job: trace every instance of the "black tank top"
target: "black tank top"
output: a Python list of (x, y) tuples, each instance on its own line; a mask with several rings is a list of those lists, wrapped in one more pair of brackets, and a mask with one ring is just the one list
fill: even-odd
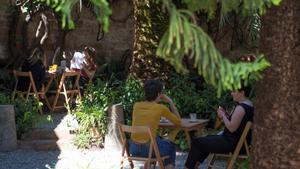
[[(249, 121), (253, 122), (254, 108), (253, 106), (248, 105), (244, 103), (241, 103), (237, 105), (239, 105), (243, 107), (245, 111), (245, 114), (238, 128), (238, 129), (233, 132), (231, 132), (225, 127), (223, 135), (232, 137), (237, 141), (238, 141), (245, 127), (247, 122)], [(247, 141), (250, 145), (251, 139), (251, 131), (250, 131), (247, 136)], [(230, 121), (231, 119), (232, 113), (229, 118)]]

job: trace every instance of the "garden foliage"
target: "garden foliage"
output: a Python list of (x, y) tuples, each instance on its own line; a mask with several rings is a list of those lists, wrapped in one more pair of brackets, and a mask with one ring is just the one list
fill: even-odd
[[(78, 147), (84, 148), (88, 148), (94, 139), (91, 135), (90, 130), (91, 127), (96, 127), (100, 133), (100, 137), (98, 138), (98, 142), (103, 143), (107, 128), (108, 120), (106, 110), (113, 104), (122, 103), (124, 110), (125, 123), (131, 125), (133, 106), (135, 102), (143, 101), (144, 99), (143, 83), (131, 77), (124, 81), (120, 81), (113, 76), (107, 80), (102, 80), (98, 79), (94, 86), (90, 86), (85, 92), (83, 99), (75, 113), (75, 115), (79, 122), (81, 129), (75, 143)], [(225, 93), (218, 99), (216, 89), (202, 81), (195, 81), (195, 78), (184, 75), (173, 74), (166, 83), (163, 92), (171, 97), (176, 105), (182, 117), (189, 117), (189, 113), (197, 113), (198, 118), (205, 118), (210, 119), (210, 127), (213, 127), (216, 116), (216, 110), (219, 105), (233, 105), (228, 93)]]
[(32, 128), (36, 127), (40, 124), (42, 123), (51, 122), (52, 120), (51, 116), (40, 116), (38, 110), (42, 105), (43, 104), (39, 102), (35, 99), (30, 97), (29, 99), (25, 101), (25, 100), (19, 97), (17, 97), (13, 102), (11, 99), (10, 92), (0, 91), (0, 104), (9, 104), (14, 105), (15, 109), (15, 115), (16, 127), (17, 135), (18, 139), (20, 139), (22, 135), (28, 131)]

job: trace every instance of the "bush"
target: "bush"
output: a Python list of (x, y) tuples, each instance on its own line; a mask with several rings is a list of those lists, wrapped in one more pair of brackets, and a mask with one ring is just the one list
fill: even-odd
[[(225, 93), (219, 98), (217, 97), (217, 93), (215, 89), (211, 86), (202, 81), (202, 84), (196, 84), (191, 77), (182, 75), (173, 74), (168, 81), (165, 89), (165, 93), (171, 97), (176, 105), (182, 117), (188, 117), (190, 113), (196, 113), (199, 118), (206, 118), (210, 120), (210, 126), (213, 126), (216, 116), (216, 110), (219, 105), (230, 107), (234, 104), (230, 96)], [(196, 88), (196, 85), (201, 85), (201, 88)], [(196, 82), (201, 83), (201, 81)]]
[[(97, 80), (94, 86), (90, 86), (86, 91), (82, 101), (75, 113), (81, 127), (77, 142), (78, 142), (77, 146), (84, 145), (86, 148), (92, 138), (87, 134), (88, 130), (92, 127), (97, 127), (101, 136), (100, 137), (101, 142), (103, 142), (105, 134), (107, 131), (107, 121), (106, 110), (110, 105), (122, 102), (124, 110), (125, 124), (131, 125), (133, 106), (135, 102), (142, 101), (144, 100), (144, 95), (143, 86), (141, 82), (129, 76), (126, 81), (121, 81), (112, 76), (111, 76), (109, 80)], [(192, 77), (174, 74), (168, 80), (163, 91), (165, 93), (171, 97), (176, 105), (182, 117), (188, 117), (190, 113), (197, 113), (198, 118), (206, 118), (210, 119), (210, 126), (213, 127), (216, 116), (216, 110), (219, 105), (223, 106), (228, 104), (231, 105), (232, 101), (228, 94), (224, 94), (222, 97), (218, 98), (214, 88), (202, 82), (200, 89), (198, 85), (200, 82), (195, 83)], [(183, 147), (187, 147), (185, 142), (178, 143)], [(84, 144), (82, 144), (82, 140), (86, 140)]]
[(51, 116), (46, 117), (46, 118), (39, 115), (38, 108), (43, 105), (40, 103), (35, 99), (30, 97), (29, 99), (25, 101), (25, 100), (19, 97), (18, 97), (13, 101), (11, 101), (11, 96), (9, 92), (1, 91), (0, 92), (0, 104), (10, 104), (14, 105), (15, 109), (15, 113), (16, 129), (18, 139), (20, 139), (22, 135), (23, 134), (30, 130), (30, 129), (35, 127), (41, 123), (52, 121)]
[(133, 107), (134, 103), (140, 101), (144, 100), (144, 96), (143, 85), (137, 80), (131, 77), (129, 77), (122, 85), (122, 86), (118, 89), (122, 91), (117, 92), (120, 93), (121, 97), (121, 100), (124, 110), (125, 123), (131, 125)]
[[(109, 104), (109, 96), (114, 93), (111, 92), (107, 82), (103, 82), (98, 80), (95, 86), (90, 85), (85, 92), (84, 97), (75, 111), (74, 114), (79, 123), (80, 127), (79, 133), (77, 135), (74, 142), (75, 145), (80, 148), (88, 148), (94, 139), (101, 144), (104, 142), (104, 138), (107, 131), (107, 127), (108, 121), (107, 117), (106, 110)], [(90, 131), (91, 128), (96, 128), (97, 132), (97, 135), (93, 135)]]

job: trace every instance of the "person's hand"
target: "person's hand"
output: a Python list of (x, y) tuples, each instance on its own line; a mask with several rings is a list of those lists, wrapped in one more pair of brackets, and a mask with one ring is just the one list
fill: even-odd
[(170, 104), (174, 103), (173, 102), (171, 98), (164, 94), (160, 94), (160, 96), (159, 96), (157, 101), (159, 102), (160, 101)]
[(222, 107), (220, 105), (217, 111), (218, 117), (221, 118), (225, 115), (225, 109)]

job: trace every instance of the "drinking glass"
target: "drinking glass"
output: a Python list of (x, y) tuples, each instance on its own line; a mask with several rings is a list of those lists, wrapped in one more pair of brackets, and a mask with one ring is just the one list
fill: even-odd
[(189, 114), (190, 116), (190, 120), (192, 121), (196, 121), (197, 119), (197, 114), (195, 113), (191, 113)]

